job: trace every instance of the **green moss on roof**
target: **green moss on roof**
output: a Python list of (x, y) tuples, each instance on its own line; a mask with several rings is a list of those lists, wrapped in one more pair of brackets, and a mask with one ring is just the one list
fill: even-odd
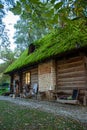
[(52, 56), (54, 56), (64, 52), (69, 51), (72, 49), (76, 48), (76, 44), (78, 44), (81, 46), (79, 47), (86, 46), (87, 44), (87, 27), (85, 21), (79, 20), (77, 24), (77, 21), (72, 21), (72, 23), (68, 26), (64, 27), (66, 28), (61, 28), (57, 30), (56, 30), (42, 38), (34, 43), (36, 47), (36, 48), (35, 52), (32, 53), (28, 55), (28, 49), (26, 49), (18, 59), (6, 69), (5, 73), (9, 73), (20, 68), (21, 67), (32, 64), (39, 62), (43, 60)]

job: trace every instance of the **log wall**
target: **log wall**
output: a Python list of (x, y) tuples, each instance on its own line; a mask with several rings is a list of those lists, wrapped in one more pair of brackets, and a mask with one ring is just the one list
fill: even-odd
[(36, 83), (38, 84), (38, 68), (33, 68), (35, 69), (31, 69), (30, 74), (31, 72), (31, 87), (33, 87), (33, 84)]
[(57, 86), (58, 88), (62, 88), (62, 89), (66, 87), (66, 88), (68, 87), (75, 88), (79, 88), (86, 87), (86, 72), (84, 64), (84, 60), (83, 56), (77, 56), (79, 57), (75, 57), (67, 59), (66, 59), (59, 61), (57, 61)]

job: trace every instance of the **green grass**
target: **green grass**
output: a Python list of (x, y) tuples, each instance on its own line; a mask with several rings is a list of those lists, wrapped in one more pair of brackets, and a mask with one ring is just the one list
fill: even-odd
[(0, 130), (85, 130), (85, 128), (78, 122), (74, 120), (65, 118), (63, 117), (57, 116), (53, 116), (55, 115), (51, 114), (37, 110), (28, 108), (23, 106), (19, 106), (15, 104), (13, 104), (9, 102), (4, 101), (0, 101)]

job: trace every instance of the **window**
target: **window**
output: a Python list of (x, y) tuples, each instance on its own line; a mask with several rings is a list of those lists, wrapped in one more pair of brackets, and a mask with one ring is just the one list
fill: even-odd
[(26, 75), (26, 79), (25, 80), (26, 84), (29, 84), (30, 82), (30, 72), (27, 72)]

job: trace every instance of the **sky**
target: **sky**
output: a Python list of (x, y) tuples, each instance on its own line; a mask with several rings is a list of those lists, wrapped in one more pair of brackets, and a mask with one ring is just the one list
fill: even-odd
[(11, 44), (11, 49), (14, 50), (15, 46), (13, 37), (15, 32), (14, 25), (15, 23), (16, 25), (16, 23), (19, 18), (19, 16), (13, 14), (12, 12), (8, 11), (8, 12), (4, 19), (3, 20), (4, 24), (5, 23), (7, 31), (8, 29), (8, 34)]
[[(8, 11), (8, 12), (4, 18), (3, 21), (5, 23), (6, 27), (7, 31), (8, 29), (8, 34), (11, 44), (11, 48), (13, 51), (16, 45), (15, 46), (13, 37), (15, 32), (14, 25), (15, 23), (16, 25), (16, 23), (19, 18), (19, 17), (14, 15), (12, 12)], [(0, 63), (4, 63), (3, 62), (0, 58)]]

